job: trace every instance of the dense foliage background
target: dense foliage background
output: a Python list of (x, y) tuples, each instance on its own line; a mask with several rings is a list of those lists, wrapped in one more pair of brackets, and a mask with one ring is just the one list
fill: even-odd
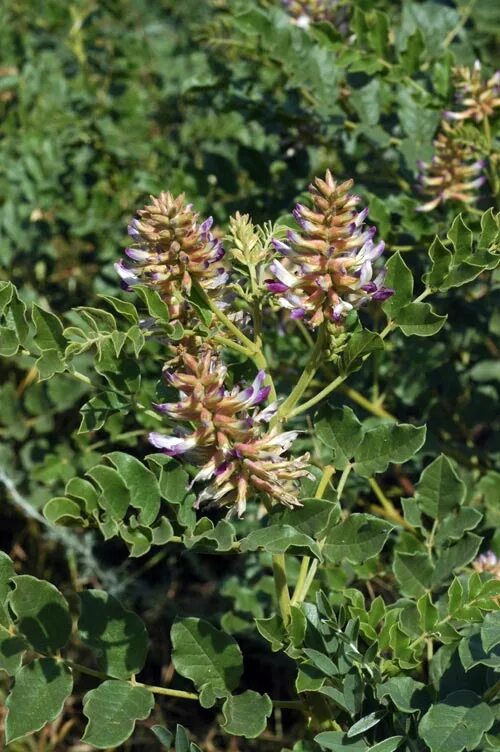
[[(47, 501), (63, 495), (66, 483), (98, 464), (106, 452), (121, 451), (142, 458), (150, 451), (144, 435), (158, 424), (149, 407), (156, 393), (161, 364), (160, 345), (150, 341), (144, 351), (131, 339), (115, 360), (98, 332), (123, 328), (124, 312), (101, 296), (120, 295), (113, 265), (126, 241), (127, 221), (150, 193), (184, 191), (203, 216), (213, 214), (222, 234), (234, 211), (249, 212), (256, 222), (284, 219), (313, 176), (330, 169), (341, 179), (353, 177), (391, 257), (397, 250), (417, 280), (428, 268), (427, 251), (436, 233), (446, 244), (460, 243), (459, 224), (445, 241), (457, 213), (478, 238), (481, 214), (495, 205), (498, 163), (495, 148), (495, 121), (467, 125), (464, 135), (486, 161), (487, 180), (472, 208), (451, 200), (426, 213), (416, 210), (425, 200), (417, 190), (418, 160), (430, 161), (444, 110), (454, 108), (453, 68), (481, 59), (485, 78), (494, 72), (500, 13), (491, 1), (392, 3), (384, 0), (343, 3), (337, 17), (302, 28), (281, 3), (113, 0), (80, 2), (4, 0), (0, 9), (0, 280), (16, 285), (20, 300), (61, 316), (65, 327), (82, 327), (78, 306), (98, 308), (96, 336), (75, 353), (83, 379), (75, 379), (48, 347), (35, 354), (27, 347), (18, 348), (19, 322), (9, 299), (2, 324), (0, 406), (0, 546), (14, 560), (16, 571), (54, 582), (68, 597), (89, 586), (106, 590), (143, 617), (154, 645), (145, 671), (149, 682), (169, 684), (173, 676), (167, 632), (175, 616), (203, 615), (236, 636), (245, 656), (245, 688), (288, 699), (296, 674), (290, 654), (273, 652), (253, 622), (268, 615), (273, 592), (269, 553), (209, 556), (173, 545), (154, 548), (134, 560), (121, 540), (103, 541), (100, 532), (54, 526), (41, 512)], [(376, 355), (330, 398), (330, 406), (349, 405), (368, 428), (383, 419), (428, 426), (425, 447), (406, 465), (392, 464), (371, 486), (356, 476), (346, 487), (342, 507), (352, 512), (370, 511), (384, 519), (384, 498), (401, 511), (400, 498), (413, 495), (421, 470), (443, 452), (452, 460), (463, 485), (467, 505), (482, 513), (475, 542), (459, 561), (467, 568), (480, 551), (500, 554), (498, 409), (499, 272), (485, 271), (464, 286), (442, 287), (432, 304), (448, 321), (432, 338), (407, 337), (398, 329), (384, 353)], [(217, 711), (170, 699), (156, 709), (156, 723), (183, 724), (203, 750), (320, 749), (298, 741), (304, 732), (300, 714), (291, 709), (276, 711), (264, 735), (255, 743), (221, 733)], [(321, 577), (327, 590), (356, 588), (370, 600), (381, 594), (386, 602), (422, 594), (391, 568), (395, 554), (415, 553), (411, 537), (402, 527), (391, 541), (388, 554), (326, 567)], [(268, 330), (268, 359), (277, 374), (278, 393), (286, 396), (310, 349), (298, 330)], [(82, 749), (80, 702), (85, 687), (73, 698), (62, 719), (28, 740), (13, 742), (8, 751)], [(448, 673), (431, 667), (431, 654), (420, 681), (439, 676), (449, 687), (460, 686), (465, 669), (454, 657)], [(160, 749), (159, 744), (143, 723), (126, 749)], [(473, 687), (481, 694), (490, 665), (479, 662), (471, 667)], [(374, 330), (384, 329), (383, 315), (375, 309), (365, 316)], [(257, 522), (251, 517), (237, 523), (238, 535), (249, 533)], [(477, 748), (498, 748), (493, 729)], [(317, 376), (319, 388), (331, 378), (331, 363)], [(62, 333), (40, 314), (60, 347)], [(416, 739), (406, 748), (415, 752), (428, 748)], [(451, 570), (437, 588), (438, 596), (451, 581)], [(7, 693), (8, 679), (0, 673), (0, 692)], [(238, 376), (251, 372), (246, 363), (237, 365)], [(305, 432), (304, 448), (318, 440)], [(194, 524), (188, 509), (183, 511), (186, 526)], [(6, 330), (18, 332), (14, 347)]]

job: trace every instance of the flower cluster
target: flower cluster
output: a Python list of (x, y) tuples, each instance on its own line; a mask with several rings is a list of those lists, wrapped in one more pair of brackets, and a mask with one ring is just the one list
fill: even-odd
[(157, 290), (169, 307), (172, 318), (177, 318), (182, 307), (184, 296), (190, 292), (194, 280), (208, 291), (219, 288), (228, 280), (227, 272), (220, 263), (224, 255), (224, 250), (220, 241), (210, 232), (213, 221), (211, 217), (200, 223), (198, 214), (194, 212), (191, 204), (186, 204), (184, 194), (174, 197), (168, 192), (162, 192), (159, 197), (151, 197), (151, 202), (138, 212), (138, 216), (130, 223), (128, 231), (133, 243), (124, 251), (129, 260), (118, 262), (115, 267), (122, 280), (123, 286), (128, 289), (137, 284), (143, 284)]
[(300, 231), (288, 231), (288, 242), (274, 240), (274, 247), (285, 258), (284, 262), (276, 260), (269, 266), (274, 278), (267, 281), (268, 290), (279, 297), (279, 301), (282, 306), (291, 310), (291, 317), (305, 319), (312, 328), (316, 327), (324, 321), (339, 322), (352, 310), (372, 300), (383, 301), (394, 292), (383, 285), (385, 268), (375, 274), (373, 264), (383, 253), (384, 241), (374, 242), (375, 228), (364, 225), (369, 210), (356, 211), (361, 197), (349, 193), (353, 180), (338, 184), (328, 170), (324, 180), (317, 177), (309, 189), (312, 201), (312, 209), (297, 203), (293, 214)]
[[(270, 388), (264, 385), (266, 375), (263, 371), (259, 372), (252, 385), (243, 389), (235, 387), (229, 391), (225, 385), (227, 370), (213, 351), (207, 349), (197, 357), (187, 352), (182, 354), (183, 370), (164, 372), (166, 383), (180, 391), (179, 402), (159, 404), (155, 406), (158, 411), (175, 422), (174, 436), (154, 432), (149, 435), (150, 442), (169, 456), (182, 458), (200, 468), (192, 482), (193, 487), (203, 483), (204, 487), (198, 493), (195, 507), (209, 502), (229, 509), (229, 514), (237, 513), (239, 517), (245, 512), (247, 500), (260, 493), (266, 494), (274, 500), (288, 507), (300, 506), (295, 485), (297, 479), (308, 475), (308, 453), (294, 460), (285, 457), (297, 435), (295, 431), (282, 432), (277, 428), (269, 428), (267, 424), (277, 411), (275, 403), (263, 409), (259, 408), (268, 398)], [(189, 424), (184, 429), (179, 423)]]
[(344, 33), (346, 31), (345, 26), (347, 15), (347, 10), (346, 3), (338, 0), (283, 0), (283, 4), (286, 10), (295, 21), (297, 26), (307, 29), (311, 23), (316, 23), (324, 21), (328, 21), (337, 27)]
[(478, 157), (478, 150), (470, 136), (465, 138), (459, 127), (470, 121), (477, 124), (489, 119), (500, 105), (500, 72), (495, 73), (486, 83), (482, 81), (480, 64), (478, 60), (472, 68), (460, 67), (455, 70), (456, 90), (456, 99), (463, 108), (459, 111), (448, 110), (444, 114), (439, 133), (434, 141), (435, 155), (430, 163), (418, 162), (419, 174), (418, 181), (421, 192), (432, 198), (417, 208), (420, 211), (427, 212), (450, 200), (471, 204), (477, 197), (477, 190), (486, 182), (486, 178), (482, 173), (487, 160)]
[(500, 71), (498, 71), (487, 81), (482, 81), (480, 61), (476, 61), (472, 69), (467, 67), (460, 67), (455, 70), (457, 99), (464, 109), (458, 112), (448, 111), (444, 113), (444, 117), (449, 120), (462, 121), (471, 119), (478, 123), (486, 118), (490, 118), (495, 114), (495, 110), (500, 107)]
[(435, 154), (430, 163), (418, 161), (419, 172), (418, 183), (423, 194), (433, 196), (429, 201), (419, 206), (418, 210), (424, 212), (431, 211), (440, 204), (453, 200), (471, 204), (476, 198), (476, 190), (486, 182), (486, 177), (481, 174), (486, 162), (482, 159), (477, 159), (471, 146), (460, 138), (446, 121), (442, 125), (442, 130), (434, 141)]

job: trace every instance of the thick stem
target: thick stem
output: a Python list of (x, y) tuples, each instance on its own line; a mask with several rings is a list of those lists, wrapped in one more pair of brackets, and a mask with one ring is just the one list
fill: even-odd
[(288, 626), (291, 620), (291, 604), (290, 595), (287, 582), (285, 554), (275, 554), (272, 559), (273, 565), (273, 573), (277, 598), (281, 616), (285, 626)]
[[(291, 602), (293, 606), (299, 601), (306, 580), (311, 559), (308, 555), (302, 558), (299, 574)], [(331, 465), (327, 465), (324, 469), (323, 474), (318, 485), (314, 498), (321, 499), (336, 469)]]
[[(287, 627), (291, 620), (291, 606), (290, 595), (287, 580), (285, 554), (274, 554), (272, 557), (272, 564), (276, 595), (279, 609), (283, 622)], [(269, 515), (272, 509), (272, 503), (269, 497), (263, 496), (263, 502)]]
[[(296, 598), (294, 593), (294, 605), (303, 602), (307, 596), (309, 590), (314, 580), (319, 563), (319, 559), (314, 559), (312, 562), (309, 570), (300, 591), (296, 596)], [(342, 473), (337, 488), (337, 500), (340, 501), (348, 477), (352, 469), (352, 465), (348, 464)], [(326, 543), (326, 536), (317, 542), (321, 551)]]

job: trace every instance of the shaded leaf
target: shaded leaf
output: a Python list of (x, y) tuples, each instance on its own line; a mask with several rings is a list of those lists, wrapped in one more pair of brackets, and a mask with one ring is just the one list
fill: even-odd
[(78, 626), (82, 641), (95, 651), (98, 666), (100, 670), (113, 677), (124, 680), (137, 673), (143, 668), (148, 649), (148, 636), (142, 620), (134, 613), (125, 609), (113, 596), (101, 590), (88, 590), (79, 594), (80, 602), (80, 614)]
[(334, 408), (327, 411), (322, 416), (315, 420), (315, 433), (322, 443), (333, 450), (333, 461), (337, 469), (343, 470), (351, 459), (362, 440), (363, 431), (360, 423), (352, 410), (347, 407), (342, 408)]
[(20, 575), (12, 578), (13, 589), (8, 596), (8, 603), (10, 608), (16, 616), (16, 624), (18, 629), (24, 636), (33, 648), (41, 652), (54, 652), (63, 647), (69, 639), (72, 629), (72, 622), (67, 602), (60, 592), (51, 584), (29, 575)]
[(394, 526), (389, 522), (368, 514), (351, 514), (348, 518), (331, 529), (327, 536), (323, 550), (324, 555), (327, 560), (333, 562), (341, 562), (344, 558), (354, 564), (358, 564), (379, 553), (382, 549), (390, 533)]
[(403, 463), (410, 459), (424, 445), (426, 434), (425, 426), (420, 427), (404, 424), (382, 424), (364, 433), (362, 442), (355, 452), (355, 471), (365, 477), (370, 477), (374, 474), (385, 471), (389, 463)]
[(178, 673), (192, 681), (198, 689), (202, 690), (207, 685), (216, 697), (223, 697), (228, 695), (230, 691), (235, 689), (239, 682), (243, 668), (241, 651), (233, 637), (217, 629), (205, 620), (191, 617), (176, 620), (171, 631), (171, 638), (173, 647), (172, 660)]
[(223, 728), (227, 733), (246, 738), (251, 739), (258, 737), (265, 729), (267, 725), (267, 720), (272, 712), (272, 704), (270, 699), (267, 694), (262, 695), (252, 690), (248, 690), (239, 695), (231, 695), (225, 700), (222, 710), (224, 717)]
[(154, 695), (144, 687), (132, 686), (128, 682), (115, 680), (106, 680), (95, 689), (86, 693), (83, 702), (83, 711), (88, 721), (82, 741), (101, 749), (119, 746), (128, 739), (134, 730), (136, 721), (148, 718), (154, 706)]
[(41, 729), (49, 722), (54, 720), (61, 713), (65, 701), (72, 691), (73, 687), (73, 680), (71, 672), (63, 663), (59, 663), (51, 658), (35, 659), (16, 673), (14, 686), (5, 702), (8, 710), (5, 728), (6, 742), (9, 743)]
[(432, 752), (461, 752), (465, 749), (474, 749), (479, 743), (484, 732), (488, 730), (493, 724), (494, 718), (493, 712), (486, 703), (482, 702), (479, 696), (469, 690), (459, 690), (448, 695), (444, 700), (433, 705), (420, 721), (419, 728), (419, 733)]

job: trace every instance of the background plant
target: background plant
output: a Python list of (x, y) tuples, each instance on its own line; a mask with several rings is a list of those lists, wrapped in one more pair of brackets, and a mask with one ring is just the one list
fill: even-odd
[[(494, 203), (496, 118), (452, 122), (454, 141), (476, 161), (485, 161), (472, 205), (447, 199), (429, 212), (416, 211), (430, 198), (417, 192), (418, 160), (430, 164), (434, 141), (445, 130), (442, 112), (467, 109), (455, 100), (454, 61), (471, 69), (480, 56), (484, 83), (492, 76), (495, 20), (491, 5), (404, 4), (396, 12), (382, 3), (343, 9), (341, 23), (297, 26), (281, 5), (203, 6), (202, 13), (132, 2), (104, 7), (81, 3), (72, 10), (55, 3), (36, 17), (19, 3), (2, 8), (2, 257), (4, 282), (1, 293), (3, 362), (1, 476), (9, 505), (2, 506), (2, 545), (16, 565), (3, 557), (2, 666), (17, 676), (8, 704), (11, 747), (77, 745), (87, 718), (86, 741), (107, 748), (119, 745), (139, 720), (131, 743), (189, 748), (185, 728), (201, 747), (328, 749), (437, 749), (492, 748), (495, 743), (497, 565), (488, 550), (499, 553), (495, 532), (498, 503), (495, 435), (497, 300)], [(387, 247), (388, 285), (397, 291), (386, 303), (364, 310), (306, 375), (302, 404), (290, 427), (300, 429), (295, 454), (310, 452), (315, 478), (302, 482), (303, 509), (262, 514), (255, 505), (236, 523), (193, 508), (186, 467), (149, 449), (146, 434), (165, 429), (150, 404), (174, 399), (158, 382), (167, 347), (186, 335), (149, 287), (119, 298), (114, 267), (128, 221), (148, 192), (185, 190), (203, 217), (213, 213), (231, 261), (233, 305), (249, 318), (259, 313), (274, 237), (285, 243), (290, 210), (311, 178), (329, 167), (339, 179), (353, 178)], [(266, 309), (253, 352), (224, 352), (236, 385), (255, 377), (255, 351), (264, 356), (283, 405), (310, 358), (314, 332)], [(239, 342), (203, 296), (193, 294), (189, 304), (197, 314), (196, 335)], [(285, 559), (291, 602), (287, 616), (276, 601), (271, 557)], [(126, 710), (114, 738), (100, 725), (102, 704), (119, 698)], [(36, 719), (29, 692), (48, 685), (47, 702)], [(263, 226), (228, 217), (237, 209)], [(145, 317), (155, 321), (154, 337), (139, 324)], [(71, 697), (61, 720), (54, 721), (67, 694)], [(452, 732), (463, 721), (471, 737)], [(83, 717), (73, 703), (85, 694)], [(261, 735), (257, 742), (230, 739)]]

